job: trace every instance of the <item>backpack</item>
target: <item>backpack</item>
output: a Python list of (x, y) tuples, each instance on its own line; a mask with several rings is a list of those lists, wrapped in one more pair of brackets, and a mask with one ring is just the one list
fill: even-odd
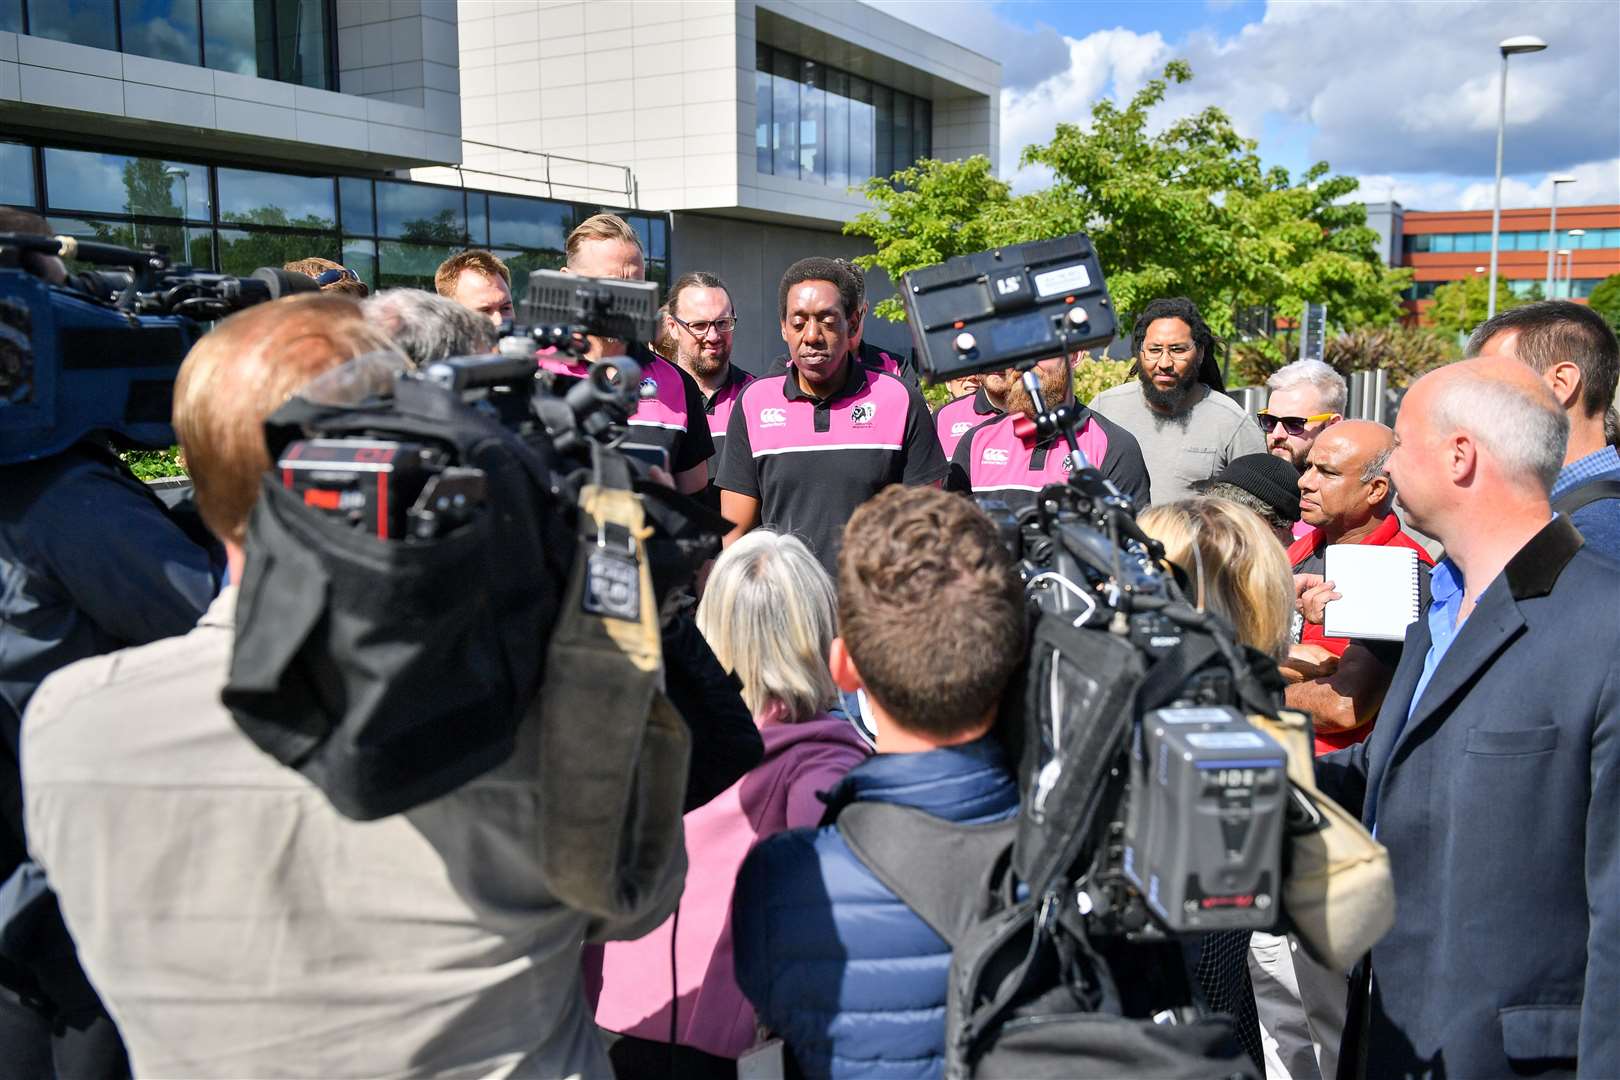
[(1556, 512), (1569, 516), (1593, 502), (1615, 499), (1620, 499), (1620, 481), (1603, 479), (1594, 479), (1572, 488), (1554, 501), (1552, 509)]

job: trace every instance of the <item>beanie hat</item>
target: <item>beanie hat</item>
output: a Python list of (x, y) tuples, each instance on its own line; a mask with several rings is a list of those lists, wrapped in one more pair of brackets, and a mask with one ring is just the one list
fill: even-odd
[(1300, 518), (1298, 475), (1293, 465), (1282, 457), (1266, 453), (1256, 453), (1235, 458), (1212, 481), (1216, 483), (1226, 483), (1250, 493), (1265, 502), (1282, 518), (1296, 523)]

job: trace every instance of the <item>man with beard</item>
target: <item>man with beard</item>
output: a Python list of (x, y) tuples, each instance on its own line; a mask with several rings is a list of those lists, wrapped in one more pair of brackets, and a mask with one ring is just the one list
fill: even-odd
[[(963, 436), (956, 446), (947, 483), (950, 490), (997, 496), (1015, 509), (1031, 504), (1044, 485), (1065, 482), (1073, 467), (1066, 439), (1059, 432), (1041, 439), (1033, 422), (1038, 409), (1015, 368), (985, 376), (983, 390), (1006, 401), (1006, 414), (984, 422)], [(1041, 361), (1035, 367), (1046, 409), (1070, 403), (1076, 408), (1076, 439), (1087, 462), (1141, 507), (1151, 502), (1149, 475), (1138, 442), (1127, 430), (1074, 402), (1071, 358), (1060, 356)]]
[(924, 398), (896, 376), (870, 370), (852, 357), (861, 311), (860, 286), (845, 262), (815, 256), (798, 261), (787, 269), (778, 291), (781, 333), (789, 348), (790, 365), (785, 373), (763, 377), (745, 386), (733, 406), (718, 475), (722, 513), (736, 526), (726, 539), (728, 545), (759, 524), (802, 538), (830, 573), (835, 573), (844, 524), (859, 505), (890, 484), (923, 485), (940, 483), (947, 469)]
[[(699, 271), (682, 275), (670, 286), (663, 311), (667, 356), (695, 381), (701, 391), (716, 464), (721, 460), (726, 430), (734, 401), (753, 377), (731, 362), (733, 336), (737, 321), (728, 289), (717, 275)], [(719, 509), (719, 491), (712, 477), (704, 495), (714, 508)]]
[(1240, 406), (1226, 396), (1213, 352), (1217, 341), (1189, 298), (1157, 298), (1148, 304), (1134, 325), (1133, 342), (1139, 385), (1126, 384), (1100, 393), (1091, 403), (1092, 411), (1115, 422), (1135, 436), (1145, 459), (1157, 502), (1171, 502), (1193, 495), (1192, 485), (1215, 476), (1235, 457), (1267, 451), (1259, 426)]

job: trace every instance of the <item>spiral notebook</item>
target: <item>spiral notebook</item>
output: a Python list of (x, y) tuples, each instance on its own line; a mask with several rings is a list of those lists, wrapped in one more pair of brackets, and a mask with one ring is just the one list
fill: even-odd
[(1356, 545), (1329, 545), (1325, 551), (1324, 577), (1334, 582), (1341, 599), (1329, 602), (1324, 609), (1324, 635), (1331, 637), (1402, 641), (1408, 627), (1419, 616), (1421, 570), (1417, 552), (1411, 548)]

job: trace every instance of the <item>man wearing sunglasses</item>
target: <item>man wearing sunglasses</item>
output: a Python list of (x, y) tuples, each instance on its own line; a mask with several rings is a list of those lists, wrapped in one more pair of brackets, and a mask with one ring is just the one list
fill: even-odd
[(354, 271), (328, 259), (316, 256), (283, 264), (284, 271), (299, 273), (312, 278), (323, 292), (352, 296), (358, 299), (365, 299), (369, 294), (369, 288)]
[[(1256, 418), (1266, 439), (1267, 452), (1289, 462), (1300, 475), (1307, 470), (1307, 457), (1318, 436), (1342, 418), (1347, 396), (1347, 386), (1342, 376), (1330, 366), (1318, 360), (1306, 359), (1284, 366), (1267, 379), (1268, 401)], [(1308, 536), (1316, 528), (1301, 519), (1293, 525), (1293, 538)]]

